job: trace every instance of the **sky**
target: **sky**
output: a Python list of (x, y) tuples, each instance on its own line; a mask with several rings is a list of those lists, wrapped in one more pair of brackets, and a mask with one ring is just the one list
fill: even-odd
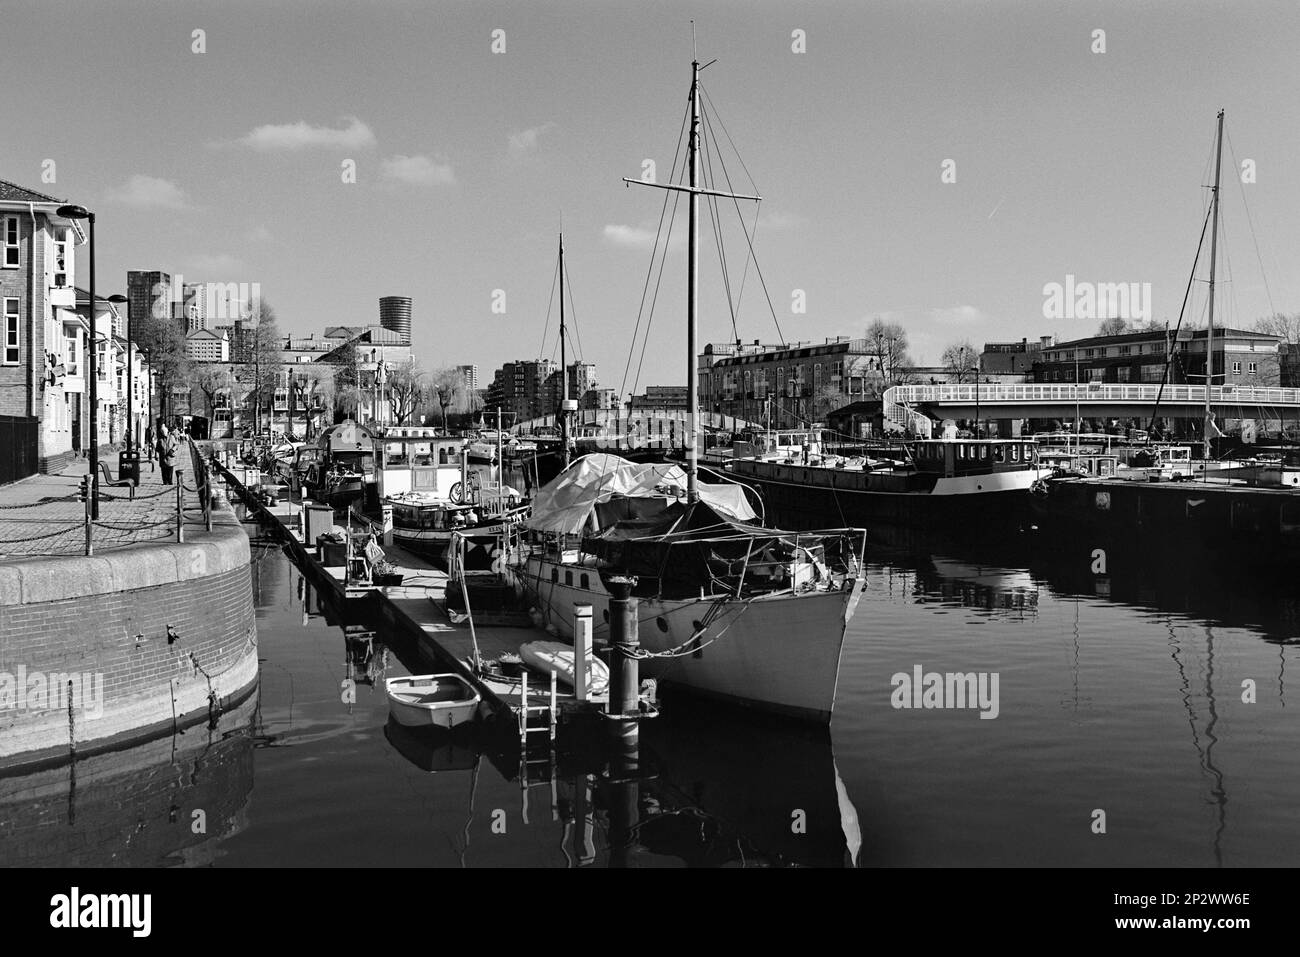
[[(100, 287), (124, 292), (126, 269), (164, 269), (191, 281), (256, 282), (287, 332), (376, 322), (381, 295), (412, 296), (415, 353), (427, 368), (475, 362), (485, 383), (503, 361), (557, 355), (553, 278), (562, 223), (571, 291), (572, 352), (597, 365), (599, 385), (626, 392), (686, 380), (684, 201), (645, 342), (633, 341), (664, 192), (622, 184), (654, 160), (662, 183), (672, 163), (690, 82), (693, 18), (706, 91), (737, 152), (719, 135), (733, 188), (762, 195), (754, 238), (756, 273), (733, 208), (724, 235), (735, 325), (708, 219), (702, 226), (700, 342), (861, 336), (873, 317), (903, 324), (917, 363), (936, 363), (945, 344), (1091, 335), (1099, 317), (1045, 318), (1047, 283), (1150, 283), (1152, 319), (1176, 323), (1206, 209), (1217, 110), (1226, 109), (1217, 324), (1249, 325), (1270, 311), (1300, 312), (1300, 123), (1300, 4), (1259, 0), (796, 2), (530, 0), (466, 2), (260, 0), (253, 2), (7, 0), (0, 49), (4, 69), (0, 177), (95, 209)], [(1204, 282), (1196, 283), (1192, 319), (1204, 313)]]

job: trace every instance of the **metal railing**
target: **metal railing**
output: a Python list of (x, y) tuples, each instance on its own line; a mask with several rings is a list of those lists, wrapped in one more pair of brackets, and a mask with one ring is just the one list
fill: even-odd
[[(1002, 403), (1061, 403), (1065, 402), (1154, 404), (1158, 397), (1162, 404), (1171, 403), (1204, 405), (1206, 387), (1202, 385), (1165, 385), (1162, 389), (1159, 384), (1123, 384), (1086, 382), (1057, 384), (1047, 383), (981, 383), (977, 387), (974, 383), (894, 386), (885, 391), (885, 405), (911, 405), (921, 403), (973, 404), (978, 399), (980, 405)], [(1225, 385), (1212, 387), (1211, 404), (1277, 406), (1300, 406), (1300, 389)]]

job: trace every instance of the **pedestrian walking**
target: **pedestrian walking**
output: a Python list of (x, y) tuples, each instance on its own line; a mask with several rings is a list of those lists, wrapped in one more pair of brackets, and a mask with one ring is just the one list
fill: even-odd
[(173, 484), (173, 476), (181, 443), (180, 435), (175, 431), (168, 431), (161, 443), (160, 454), (161, 471), (163, 484), (168, 485)]
[(154, 456), (154, 441), (155, 439), (153, 425), (146, 425), (144, 433), (144, 443), (146, 450), (148, 462), (152, 463)]

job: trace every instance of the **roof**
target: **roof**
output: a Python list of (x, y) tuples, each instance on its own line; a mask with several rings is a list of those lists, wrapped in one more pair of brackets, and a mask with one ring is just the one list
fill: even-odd
[[(1166, 329), (1152, 329), (1109, 336), (1094, 336), (1081, 339), (1061, 342), (1046, 347), (1041, 351), (1049, 351), (1062, 349), (1101, 345), (1119, 345), (1141, 341), (1155, 340), (1166, 341)], [(1214, 329), (1216, 338), (1225, 336), (1253, 338), (1264, 340), (1281, 341), (1281, 337), (1252, 330), (1245, 330), (1226, 327)], [(1207, 330), (1203, 329), (1190, 330), (1190, 337), (1194, 339), (1205, 338)], [(1187, 336), (1189, 332), (1180, 332), (1180, 336)]]
[(226, 338), (225, 334), (218, 336), (214, 331), (206, 329), (198, 329), (186, 335), (186, 340), (195, 339), (204, 339), (208, 338), (217, 340), (219, 341)]
[(26, 188), (0, 178), (0, 202), (64, 203), (64, 201), (50, 195)]

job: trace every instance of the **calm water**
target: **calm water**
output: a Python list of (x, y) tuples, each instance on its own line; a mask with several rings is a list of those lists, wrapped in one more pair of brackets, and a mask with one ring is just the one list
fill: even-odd
[[(0, 781), (0, 853), (6, 863), (475, 866), (890, 865), (1281, 865), (1294, 863), (1300, 832), (1300, 740), (1289, 672), (1300, 673), (1294, 627), (1300, 602), (1288, 588), (1205, 576), (1155, 575), (1140, 565), (1093, 575), (1089, 556), (1058, 553), (1026, 564), (1023, 556), (910, 555), (876, 551), (845, 653), (836, 717), (830, 731), (816, 731), (675, 700), (643, 730), (639, 774), (613, 774), (600, 748), (572, 748), (521, 773), (518, 751), (498, 742), (442, 742), (388, 728), (381, 676), (427, 669), (414, 649), (344, 629), (276, 547), (254, 542), (254, 575), (263, 663), (259, 694), (212, 730), (202, 729), (80, 766)], [(920, 665), (924, 671), (997, 673), (1000, 715), (981, 721), (976, 710), (894, 709), (890, 677)], [(342, 701), (341, 682), (356, 680), (356, 703)], [(1091, 833), (1096, 809), (1106, 812), (1106, 834)], [(1243, 681), (1255, 682), (1256, 704), (1242, 703)], [(203, 835), (189, 826), (198, 808), (208, 819)]]

